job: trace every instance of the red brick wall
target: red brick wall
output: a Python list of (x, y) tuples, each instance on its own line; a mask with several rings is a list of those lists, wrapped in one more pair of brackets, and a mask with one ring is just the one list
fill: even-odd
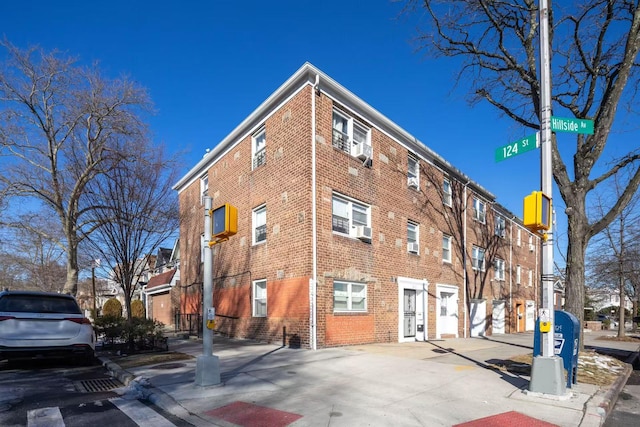
[[(456, 235), (447, 219), (453, 214), (442, 206), (439, 190), (444, 174), (421, 159), (420, 192), (406, 186), (408, 149), (387, 134), (374, 127), (371, 132), (373, 155), (371, 167), (332, 146), (332, 114), (334, 102), (324, 94), (318, 96), (307, 86), (265, 120), (267, 157), (264, 165), (252, 171), (250, 132), (208, 169), (209, 191), (215, 208), (226, 202), (235, 205), (239, 213), (238, 234), (214, 247), (214, 297), (217, 313), (229, 316), (218, 321), (219, 330), (232, 335), (276, 341), (282, 339), (283, 327), (304, 346), (309, 346), (309, 303), (308, 280), (312, 277), (311, 134), (311, 95), (316, 99), (317, 221), (318, 277), (317, 294), (317, 331), (319, 347), (370, 342), (398, 341), (398, 276), (425, 279), (429, 281), (428, 338), (435, 338), (436, 284), (459, 286), (459, 335), (464, 336), (464, 294), (462, 253), (454, 248), (452, 263), (442, 263), (442, 234)], [(491, 254), (507, 261), (506, 281), (495, 281), (489, 258), (486, 273), (477, 278), (470, 266), (472, 245), (485, 246), (493, 233), (493, 211), (487, 203), (487, 225), (475, 224), (471, 207), (473, 192), (469, 187), (467, 217), (467, 271), (470, 295), (487, 299), (488, 327), (493, 299), (508, 299), (509, 278), (516, 272), (509, 269), (510, 256), (523, 266), (523, 283), (527, 280), (526, 269), (534, 269), (539, 277), (536, 261), (539, 251), (529, 252), (527, 232), (523, 231), (523, 246), (517, 249), (507, 221), (507, 235)], [(199, 292), (202, 273), (200, 258), (200, 235), (202, 231), (203, 209), (200, 203), (200, 184), (197, 180), (180, 193), (181, 225), (181, 274), (183, 286), (183, 304)], [(350, 197), (371, 206), (372, 243), (368, 243), (333, 233), (331, 227), (333, 192)], [(354, 314), (333, 313), (333, 282), (337, 279), (367, 283), (367, 312)], [(267, 279), (268, 318), (251, 318), (251, 280)], [(252, 209), (263, 204), (267, 205), (267, 242), (253, 246), (251, 233)], [(420, 255), (407, 253), (407, 220), (419, 223)], [(522, 298), (535, 300), (534, 286), (512, 284), (512, 289)]]

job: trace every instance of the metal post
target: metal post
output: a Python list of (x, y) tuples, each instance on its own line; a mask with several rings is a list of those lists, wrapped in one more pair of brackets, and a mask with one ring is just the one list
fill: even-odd
[[(553, 230), (550, 226), (542, 245), (542, 309), (548, 312), (551, 325), (550, 332), (542, 333), (541, 347), (542, 355), (534, 358), (532, 365), (531, 381), (528, 391), (554, 395), (565, 395), (566, 391), (562, 359), (554, 355), (554, 341), (555, 325), (553, 301)], [(552, 200), (552, 158), (550, 121), (551, 121), (551, 75), (549, 40), (549, 15), (548, 0), (540, 0), (539, 4), (540, 24), (540, 113), (541, 169), (541, 191)]]
[(95, 275), (95, 271), (96, 265), (95, 261), (92, 261), (92, 283), (93, 303), (93, 307), (92, 320), (95, 322), (98, 316), (97, 313), (97, 305), (96, 301), (97, 295), (96, 296)]
[(218, 357), (213, 355), (213, 331), (207, 327), (207, 311), (212, 308), (213, 298), (213, 260), (212, 249), (210, 244), (211, 238), (211, 198), (205, 195), (204, 200), (204, 246), (203, 251), (204, 261), (203, 284), (203, 313), (202, 317), (203, 325), (203, 354), (197, 357), (195, 384), (199, 386), (208, 386), (220, 384), (221, 381)]

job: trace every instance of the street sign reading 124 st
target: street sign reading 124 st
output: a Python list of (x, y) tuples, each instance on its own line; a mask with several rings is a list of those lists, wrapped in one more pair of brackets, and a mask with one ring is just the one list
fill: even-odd
[(495, 161), (498, 162), (512, 157), (519, 154), (534, 150), (538, 147), (538, 137), (537, 139), (538, 132), (521, 139), (502, 147), (497, 148), (495, 152)]

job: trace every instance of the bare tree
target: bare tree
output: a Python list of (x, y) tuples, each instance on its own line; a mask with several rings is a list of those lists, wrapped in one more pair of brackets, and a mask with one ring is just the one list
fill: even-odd
[[(617, 333), (619, 337), (625, 337), (625, 302), (627, 298), (637, 303), (636, 289), (632, 285), (632, 276), (640, 271), (634, 271), (634, 257), (638, 255), (632, 250), (634, 243), (631, 239), (637, 239), (640, 228), (638, 212), (639, 201), (636, 197), (621, 211), (617, 218), (598, 235), (594, 237), (594, 245), (590, 248), (589, 261), (590, 281), (594, 282), (599, 285), (616, 285), (620, 301), (620, 307), (618, 315), (618, 329)], [(612, 180), (611, 191), (604, 193), (618, 200), (623, 190), (618, 181), (622, 177), (617, 176)], [(604, 201), (603, 197), (598, 197), (594, 207), (596, 214), (602, 216), (606, 207), (612, 204)]]
[(89, 68), (77, 66), (73, 59), (55, 52), (49, 53), (35, 47), (23, 51), (5, 40), (0, 45), (8, 52), (8, 59), (0, 65), (0, 149), (3, 162), (3, 172), (0, 176), (0, 193), (6, 203), (14, 203), (19, 199), (23, 206), (34, 205), (34, 209), (52, 211), (59, 222), (63, 238), (57, 239), (46, 230), (18, 218), (2, 220), (4, 225), (27, 230), (48, 240), (54, 240), (66, 256), (66, 276), (64, 292), (75, 294), (77, 290), (78, 272), (78, 248), (82, 240), (98, 225), (87, 219), (87, 214), (95, 207), (86, 199), (86, 186), (99, 176), (106, 174), (120, 162), (123, 146), (134, 143), (145, 136), (146, 130), (138, 115), (150, 106), (146, 91), (125, 78), (111, 79), (103, 77), (95, 66)]
[(90, 214), (94, 222), (101, 225), (94, 232), (88, 240), (89, 245), (103, 264), (103, 268), (107, 266), (114, 273), (114, 279), (123, 289), (127, 314), (131, 319), (131, 302), (140, 278), (149, 263), (148, 258), (170, 237), (176, 233), (179, 224), (177, 196), (171, 186), (177, 179), (177, 169), (174, 162), (166, 159), (164, 152), (161, 148), (140, 144), (132, 148), (137, 151), (136, 160), (113, 169), (109, 175), (93, 181), (87, 186), (91, 194), (99, 201), (100, 209), (94, 209)]
[[(618, 107), (626, 103), (632, 111), (639, 83), (637, 58), (640, 47), (640, 3), (627, 0), (590, 0), (550, 10), (553, 85), (552, 96), (554, 111), (595, 120), (594, 135), (576, 135), (575, 151), (568, 168), (553, 137), (552, 142), (553, 176), (565, 204), (568, 218), (566, 281), (566, 308), (582, 322), (584, 314), (585, 254), (589, 240), (607, 227), (629, 202), (640, 184), (640, 151), (637, 144), (628, 152), (609, 165), (598, 164), (608, 142)], [(538, 61), (538, 5), (534, 0), (515, 0), (499, 2), (486, 0), (462, 1), (407, 0), (405, 12), (411, 13), (423, 8), (426, 12), (427, 30), (420, 35), (420, 47), (438, 57), (451, 57), (463, 60), (458, 75), (458, 84), (469, 85), (470, 103), (487, 102), (508, 118), (525, 127), (539, 130), (540, 92)], [(629, 170), (629, 180), (622, 184), (622, 194), (603, 215), (597, 218), (589, 218), (587, 214), (587, 194), (621, 170)]]

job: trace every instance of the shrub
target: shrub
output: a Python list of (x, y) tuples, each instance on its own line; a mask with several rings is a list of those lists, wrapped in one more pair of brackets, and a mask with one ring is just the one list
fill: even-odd
[(119, 300), (115, 298), (111, 298), (106, 301), (103, 307), (103, 313), (102, 311), (103, 316), (108, 317), (122, 317), (122, 305)]
[(131, 302), (131, 313), (133, 318), (144, 318), (145, 316), (145, 308), (143, 302), (140, 300), (135, 300)]

